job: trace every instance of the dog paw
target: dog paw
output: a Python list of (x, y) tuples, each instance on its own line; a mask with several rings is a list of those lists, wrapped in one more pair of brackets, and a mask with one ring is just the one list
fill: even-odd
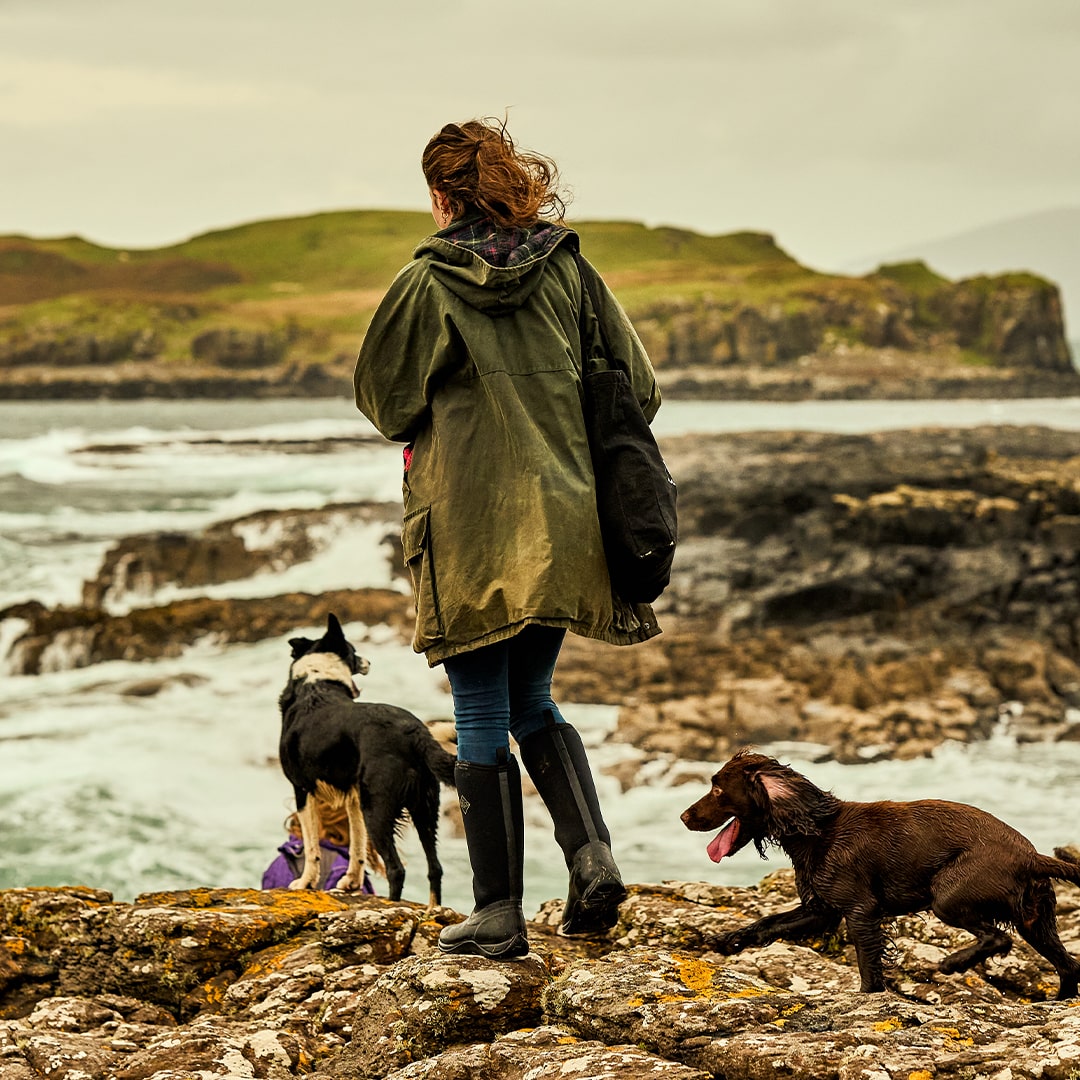
[(942, 959), (938, 964), (938, 972), (946, 975), (959, 973), (967, 970), (972, 965), (963, 957), (958, 958), (954, 953)]
[(292, 880), (287, 887), (291, 890), (303, 890), (309, 888), (311, 883), (306, 881), (302, 877)]
[(361, 891), (363, 886), (362, 874), (352, 877), (347, 874), (340, 879), (335, 888), (342, 891), (351, 892)]
[(718, 936), (710, 942), (711, 950), (722, 955), (730, 955), (739, 952), (745, 947), (746, 943), (742, 935), (738, 932), (732, 932)]

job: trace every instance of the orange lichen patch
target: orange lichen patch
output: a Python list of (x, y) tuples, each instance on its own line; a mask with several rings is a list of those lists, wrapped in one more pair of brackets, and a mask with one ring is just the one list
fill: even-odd
[(185, 1005), (190, 1009), (196, 1012), (209, 1012), (214, 1013), (221, 1012), (224, 1006), (226, 992), (236, 977), (232, 972), (226, 971), (217, 974), (197, 987), (186, 996)]
[(0, 941), (0, 949), (12, 956), (22, 956), (26, 954), (28, 947), (28, 942), (23, 937), (8, 937)]
[(289, 941), (260, 950), (251, 960), (245, 968), (242, 974), (243, 979), (257, 979), (281, 970), (298, 949), (306, 947), (308, 942), (294, 939)]
[(909, 1073), (907, 1080), (933, 1080), (933, 1074), (927, 1070), (917, 1070)]
[(874, 1023), (873, 1027), (875, 1031), (884, 1032), (888, 1032), (898, 1030), (903, 1026), (899, 1018), (895, 1017), (890, 1017), (889, 1019)]
[(681, 981), (687, 988), (699, 994), (708, 992), (712, 989), (714, 970), (711, 966), (700, 960), (689, 958), (676, 958), (675, 963)]
[(931, 1030), (935, 1031), (945, 1036), (949, 1044), (958, 1044), (966, 1046), (974, 1046), (974, 1040), (970, 1037), (963, 1037), (958, 1029), (954, 1028), (947, 1028), (935, 1026), (931, 1026)]
[(141, 894), (135, 901), (136, 905), (164, 906), (182, 908), (249, 909), (253, 907), (264, 908), (290, 916), (308, 913), (314, 915), (326, 912), (347, 910), (349, 905), (328, 892), (320, 890), (299, 890), (277, 889), (272, 890), (205, 888), (197, 888), (189, 890)]

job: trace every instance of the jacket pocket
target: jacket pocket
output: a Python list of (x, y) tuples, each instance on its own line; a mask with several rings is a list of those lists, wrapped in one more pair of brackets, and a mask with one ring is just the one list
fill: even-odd
[(405, 565), (409, 572), (416, 614), (416, 630), (413, 645), (418, 651), (422, 651), (443, 637), (442, 623), (440, 616), (435, 573), (430, 541), (430, 507), (422, 507), (405, 515), (402, 526), (402, 543)]

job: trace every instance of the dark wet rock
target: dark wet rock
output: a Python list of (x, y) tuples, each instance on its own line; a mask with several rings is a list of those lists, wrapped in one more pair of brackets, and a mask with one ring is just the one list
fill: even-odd
[(99, 608), (46, 608), (36, 602), (11, 606), (0, 613), (0, 621), (17, 619), (23, 628), (15, 637), (6, 662), (10, 671), (25, 674), (82, 667), (106, 660), (179, 656), (198, 640), (211, 640), (223, 645), (230, 642), (252, 642), (285, 635), (296, 629), (325, 623), (327, 611), (335, 611), (343, 621), (359, 621), (369, 625), (385, 624), (399, 630), (408, 639), (412, 633), (411, 599), (403, 593), (384, 589), (332, 590), (321, 594), (287, 593), (265, 598), (214, 599), (198, 597), (153, 607), (136, 608), (124, 614), (111, 615)]
[(365, 525), (385, 523), (387, 540), (395, 542), (400, 529), (400, 510), (397, 505), (360, 503), (309, 509), (258, 512), (215, 524), (195, 533), (165, 532), (126, 537), (109, 549), (95, 578), (83, 586), (83, 605), (88, 608), (111, 607), (151, 598), (163, 588), (190, 589), (278, 573), (296, 564), (310, 561), (344, 533)]
[(845, 763), (928, 755), (945, 740), (972, 741), (1006, 729), (1019, 739), (1048, 741), (1076, 739), (1080, 682), (1080, 548), (1052, 538), (1079, 512), (1080, 434), (1043, 428), (893, 431), (865, 436), (782, 433), (681, 438), (665, 444), (665, 455), (680, 485), (680, 539), (671, 586), (657, 606), (666, 633), (635, 650), (604, 650), (588, 642), (568, 639), (557, 674), (561, 694), (574, 699), (622, 703), (618, 737), (639, 749), (646, 760), (719, 761), (744, 744), (814, 743)]

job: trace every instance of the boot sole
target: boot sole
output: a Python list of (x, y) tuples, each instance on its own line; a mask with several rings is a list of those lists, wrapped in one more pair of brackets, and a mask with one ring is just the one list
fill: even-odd
[(519, 934), (501, 942), (486, 944), (471, 940), (463, 941), (447, 947), (440, 942), (438, 948), (445, 955), (478, 955), (490, 959), (504, 960), (521, 958), (529, 953), (529, 945), (527, 939)]
[(627, 891), (622, 883), (614, 879), (597, 881), (578, 902), (572, 915), (561, 924), (558, 935), (568, 937), (599, 933), (608, 931), (617, 923), (619, 905), (627, 898)]

